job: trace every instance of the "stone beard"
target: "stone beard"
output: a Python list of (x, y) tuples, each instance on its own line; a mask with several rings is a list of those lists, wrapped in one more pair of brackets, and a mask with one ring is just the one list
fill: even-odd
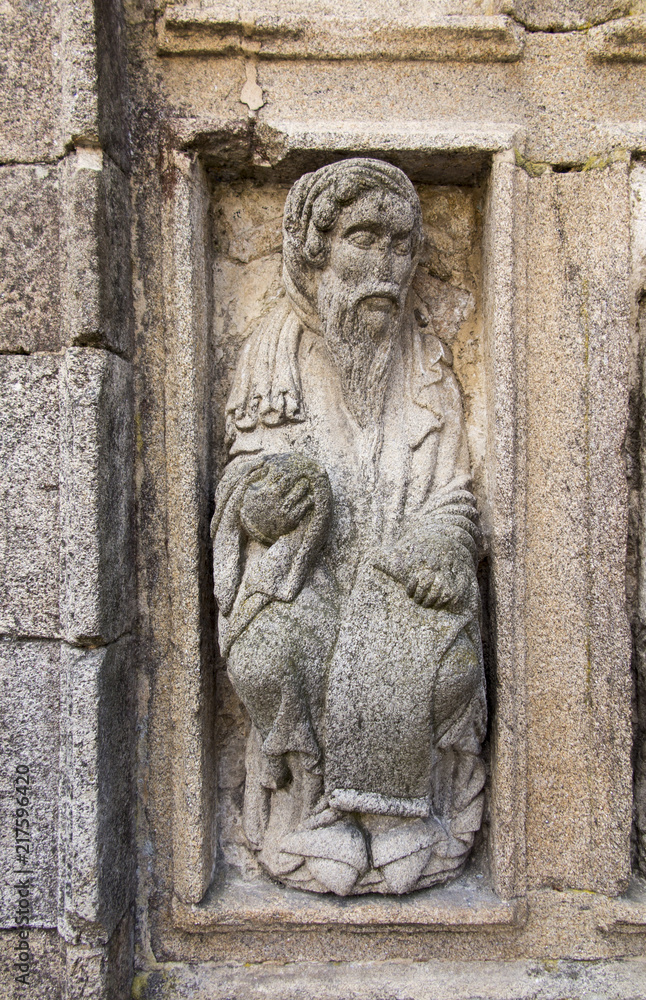
[(248, 842), (266, 872), (283, 883), (313, 891), (339, 894), (402, 893), (446, 881), (462, 870), (481, 822), (485, 773), (481, 757), (486, 715), (476, 564), (478, 528), (460, 394), (446, 347), (414, 319), (411, 287), (421, 241), (421, 210), (416, 192), (403, 172), (379, 160), (353, 158), (302, 176), (289, 193), (284, 214), (284, 297), (251, 332), (241, 352), (226, 412), (231, 457), (217, 491), (212, 529), (220, 643), (232, 683), (250, 716), (243, 821)]
[(362, 428), (371, 420), (377, 423), (382, 413), (391, 346), (399, 328), (399, 316), (392, 318), (380, 336), (375, 337), (373, 324), (363, 296), (372, 289), (350, 289), (330, 270), (322, 276), (319, 288), (318, 303), (319, 316), (323, 318), (323, 335), (325, 343), (339, 373), (344, 402)]

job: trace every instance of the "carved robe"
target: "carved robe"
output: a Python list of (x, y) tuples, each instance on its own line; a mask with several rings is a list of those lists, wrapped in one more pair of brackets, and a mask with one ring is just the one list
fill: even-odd
[[(479, 756), (486, 718), (475, 564), (477, 527), (460, 395), (447, 348), (410, 318), (391, 347), (382, 413), (367, 426), (361, 428), (346, 405), (339, 375), (316, 324), (294, 296), (283, 300), (247, 341), (241, 355), (227, 409), (231, 459), (218, 489), (213, 523), (215, 586), (220, 612), (220, 640), (232, 681), (254, 723), (247, 754), (246, 833), (266, 867), (281, 879), (323, 891), (312, 874), (319, 858), (355, 866), (361, 878), (353, 891), (402, 891), (394, 874), (384, 885), (379, 871), (410, 854), (422, 859), (418, 885), (428, 885), (452, 874), (463, 861), (480, 824), (484, 770)], [(245, 493), (266, 456), (296, 456), (311, 484), (313, 508), (297, 529), (268, 545), (247, 536), (240, 515)], [(464, 602), (452, 611), (417, 605), (405, 589), (407, 565), (431, 556), (439, 538), (470, 575)], [(303, 825), (323, 794), (328, 805), (342, 814), (400, 817), (401, 830), (372, 839), (371, 865), (351, 826), (336, 839), (327, 831), (303, 832)], [(295, 761), (299, 761), (311, 793), (289, 791)], [(258, 792), (265, 791), (264, 807), (258, 808)]]

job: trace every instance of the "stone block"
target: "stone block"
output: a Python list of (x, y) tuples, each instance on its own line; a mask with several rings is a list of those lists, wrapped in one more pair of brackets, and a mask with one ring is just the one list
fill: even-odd
[(590, 27), (622, 16), (630, 10), (630, 3), (625, 0), (570, 0), (566, 3), (560, 3), (555, 0), (512, 0), (503, 7), (505, 12), (512, 15), (528, 29), (536, 31), (568, 31)]
[(95, 149), (78, 149), (66, 159), (62, 167), (63, 199), (63, 236), (66, 254), (63, 276), (64, 336), (68, 344), (106, 347), (127, 357), (132, 351), (132, 310), (130, 272), (128, 183), (126, 177), (108, 156)]
[(87, 144), (100, 145), (113, 160), (125, 168), (128, 162), (127, 96), (123, 50), (123, 16), (120, 0), (101, 0), (96, 4), (89, 0), (59, 0), (61, 32), (61, 107), (60, 131), (62, 147), (67, 149), (72, 141), (77, 147)]
[(61, 68), (60, 72), (61, 106), (59, 129), (63, 147), (69, 147), (70, 140), (81, 145), (85, 142), (99, 143), (98, 112), (98, 87), (96, 67), (96, 45), (94, 5), (90, 0), (58, 0), (61, 38), (60, 50)]
[(126, 639), (103, 648), (90, 650), (63, 645), (61, 653), (61, 848), (62, 914), (60, 928), (66, 939), (93, 944), (106, 943), (133, 899), (135, 864), (133, 850), (134, 679), (130, 640)]
[(58, 375), (59, 360), (57, 356), (32, 357), (0, 355), (0, 464), (3, 469), (0, 510), (0, 631), (19, 636), (50, 636), (59, 634), (59, 426)]
[[(16, 926), (19, 897), (18, 883), (29, 879), (26, 888), (31, 927), (55, 927), (57, 922), (58, 871), (57, 867), (59, 706), (59, 643), (50, 641), (15, 641), (7, 638), (0, 640), (0, 696), (3, 708), (0, 717), (0, 764), (3, 777), (0, 794), (0, 875), (4, 889), (0, 897), (0, 927)], [(18, 841), (16, 823), (25, 828)]]
[(29, 353), (56, 350), (60, 342), (59, 240), (59, 188), (57, 171), (54, 167), (34, 166), (7, 166), (0, 169), (0, 254), (3, 260), (3, 267), (0, 273), (0, 351)]
[(0, 96), (0, 161), (25, 161), (52, 158), (58, 146), (60, 98), (55, 62), (55, 48), (58, 40), (57, 13), (55, 4), (34, 5), (27, 0), (14, 0), (2, 6), (0, 13), (1, 60), (3, 68)]
[(132, 371), (130, 364), (109, 352), (85, 348), (71, 348), (65, 354), (61, 372), (61, 527), (62, 541), (61, 564), (61, 614), (63, 634), (73, 642), (105, 642), (116, 638), (130, 629), (134, 612), (133, 467)]
[(53, 160), (73, 143), (99, 143), (124, 167), (128, 157), (125, 73), (122, 45), (123, 30), (121, 4), (108, 0), (95, 6), (90, 0), (68, 0), (35, 6), (24, 0), (11, 0), (1, 11), (3, 83), (0, 103), (0, 159), (7, 161)]
[(132, 913), (128, 912), (114, 931), (108, 943), (100, 945), (75, 944), (68, 943), (65, 949), (66, 973), (65, 984), (70, 998), (91, 998), (91, 1000), (131, 1000), (131, 988), (133, 976), (133, 926)]
[[(399, 2), (395, 18), (388, 0), (374, 0), (368, 5), (352, 0), (341, 0), (331, 8), (326, 3), (312, 2), (305, 8), (298, 3), (258, 0), (248, 9), (235, 4), (224, 3), (208, 7), (168, 3), (158, 29), (158, 52), (165, 54), (245, 53), (250, 45), (260, 56), (269, 58), (346, 59), (350, 58), (474, 62), (514, 62), (520, 58), (523, 50), (523, 32), (506, 17), (493, 16), (490, 7), (484, 17), (481, 4), (464, 1), (459, 6), (459, 17), (454, 17), (456, 4), (437, 2), (426, 4)], [(252, 77), (246, 93), (252, 104), (258, 101), (255, 111), (264, 104), (261, 91), (254, 94)]]

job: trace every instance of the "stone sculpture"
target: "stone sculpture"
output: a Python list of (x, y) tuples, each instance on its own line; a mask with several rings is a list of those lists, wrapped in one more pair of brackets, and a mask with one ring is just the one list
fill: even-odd
[(424, 326), (411, 289), (422, 243), (421, 208), (415, 189), (402, 171), (377, 159), (349, 159), (302, 176), (289, 191), (284, 214), (283, 272), (285, 293), (245, 341), (225, 413), (231, 457), (218, 487), (212, 529), (220, 640), (231, 680), (250, 717), (243, 820), (246, 836), (264, 869), (281, 882), (313, 891), (339, 894), (402, 893), (448, 880), (462, 870), (481, 821), (485, 773), (481, 755), (486, 713), (476, 574), (478, 525), (460, 394), (447, 348)]

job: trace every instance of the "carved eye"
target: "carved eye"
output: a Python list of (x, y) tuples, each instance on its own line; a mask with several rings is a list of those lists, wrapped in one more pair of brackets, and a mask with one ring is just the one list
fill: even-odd
[(411, 242), (410, 237), (405, 237), (407, 238), (396, 240), (393, 244), (393, 252), (402, 256), (410, 255), (411, 251)]
[(376, 238), (375, 234), (367, 230), (356, 230), (347, 237), (347, 240), (354, 246), (364, 249), (369, 249), (375, 242)]

